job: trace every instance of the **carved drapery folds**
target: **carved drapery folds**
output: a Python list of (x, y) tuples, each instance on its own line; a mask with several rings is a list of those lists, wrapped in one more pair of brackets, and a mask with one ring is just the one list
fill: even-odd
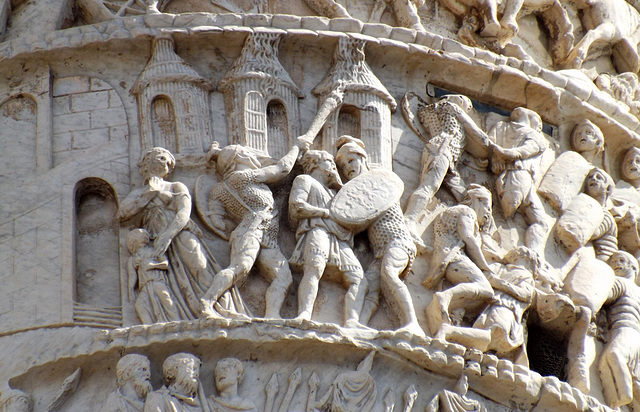
[(176, 153), (201, 153), (211, 139), (211, 129), (209, 114), (208, 94), (213, 88), (211, 84), (181, 59), (175, 52), (175, 44), (171, 35), (161, 35), (153, 40), (152, 56), (131, 90), (138, 100), (138, 113), (142, 146), (144, 150), (157, 146), (165, 147)]
[[(638, 335), (640, 231), (640, 123), (637, 118), (638, 77), (635, 73), (614, 74), (613, 70), (637, 70), (638, 12), (623, 0), (563, 1), (470, 1), (455, 11), (399, 1), (349, 2), (342, 11), (333, 1), (313, 1), (332, 8), (334, 20), (311, 15), (304, 0), (257, 2), (240, 7), (234, 0), (172, 2), (151, 0), (78, 1), (79, 14), (52, 33), (24, 36), (14, 26), (44, 3), (15, 1), (7, 43), (0, 45), (0, 64), (8, 73), (0, 77), (2, 156), (0, 216), (0, 353), (4, 353), (0, 406), (42, 410), (59, 383), (49, 376), (65, 378), (49, 410), (93, 410), (101, 403), (103, 411), (397, 411), (552, 410), (638, 410)], [(216, 11), (248, 9), (279, 12), (242, 15)], [(116, 372), (116, 385), (105, 385), (108, 366)], [(95, 52), (120, 62), (106, 68)], [(404, 94), (403, 113), (395, 113), (396, 99)], [(151, 43), (151, 57), (126, 50), (144, 50)], [(83, 378), (82, 395), (69, 397)], [(26, 363), (12, 351), (30, 353)], [(558, 66), (584, 69), (551, 72)], [(396, 21), (401, 28), (377, 24)]]
[(305, 97), (278, 60), (278, 51), (281, 35), (277, 33), (256, 31), (247, 37), (240, 55), (234, 62), (219, 84), (219, 90), (224, 93), (228, 116), (229, 142), (250, 147), (274, 158), (279, 158), (285, 155), (290, 145), (298, 134), (300, 120), (298, 99)]

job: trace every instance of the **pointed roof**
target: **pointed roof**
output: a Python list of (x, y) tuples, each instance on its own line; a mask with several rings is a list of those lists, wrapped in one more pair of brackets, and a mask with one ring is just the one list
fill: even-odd
[(312, 93), (319, 97), (326, 96), (334, 91), (339, 89), (344, 92), (350, 91), (357, 92), (367, 92), (375, 95), (387, 102), (393, 112), (396, 108), (397, 104), (395, 100), (369, 67), (365, 60), (364, 48), (365, 42), (361, 40), (348, 37), (340, 38), (333, 57), (333, 64), (331, 68), (320, 83), (313, 89)]
[(238, 81), (251, 78), (267, 80), (277, 83), (283, 84), (294, 91), (302, 99), (304, 95), (293, 81), (278, 59), (278, 50), (281, 34), (277, 33), (261, 31), (256, 31), (248, 36), (239, 57), (234, 62), (229, 70), (219, 83), (218, 89), (223, 92), (232, 84)]
[(190, 82), (208, 91), (213, 90), (213, 84), (204, 78), (175, 53), (175, 46), (173, 38), (168, 33), (157, 37), (153, 40), (152, 49), (152, 56), (133, 86), (131, 91), (135, 94), (139, 94), (147, 87), (153, 84), (172, 82)]

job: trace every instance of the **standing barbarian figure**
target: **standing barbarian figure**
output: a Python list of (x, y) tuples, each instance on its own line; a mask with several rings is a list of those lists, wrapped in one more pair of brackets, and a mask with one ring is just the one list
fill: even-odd
[[(406, 285), (402, 282), (402, 278), (409, 272), (416, 254), (416, 247), (404, 221), (400, 205), (397, 201), (393, 206), (376, 219), (367, 229), (369, 240), (374, 252), (374, 260), (365, 273), (369, 285), (360, 319), (363, 324), (367, 324), (372, 316), (378, 308), (381, 282), (383, 292), (390, 306), (397, 309), (403, 324), (402, 329), (423, 337), (424, 333), (418, 322), (410, 293)], [(343, 135), (338, 141), (337, 163), (344, 177), (349, 180), (370, 172), (370, 168), (367, 162), (367, 156), (362, 140)]]
[[(280, 318), (280, 310), (287, 291), (292, 282), (292, 277), (287, 260), (280, 250), (278, 243), (278, 211), (274, 207), (273, 194), (267, 185), (281, 181), (289, 174), (294, 165), (300, 150), (300, 146), (293, 146), (285, 156), (274, 165), (263, 167), (254, 153), (249, 149), (240, 145), (230, 145), (220, 150), (215, 142), (207, 155), (208, 160), (214, 159), (223, 181), (212, 187), (210, 195), (210, 209), (222, 212), (214, 220), (214, 225), (223, 231), (225, 226), (223, 218), (225, 211), (237, 225), (229, 238), (231, 254), (230, 265), (225, 269), (217, 273), (208, 291), (202, 299), (203, 312), (206, 316), (213, 317), (219, 316), (213, 306), (226, 291), (246, 278), (256, 262), (262, 273), (271, 283), (266, 293), (265, 318)], [(307, 143), (300, 140), (305, 149)]]

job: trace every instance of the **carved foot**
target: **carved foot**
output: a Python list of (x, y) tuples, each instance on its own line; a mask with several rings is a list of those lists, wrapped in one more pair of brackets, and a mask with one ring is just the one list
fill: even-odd
[(344, 327), (350, 329), (355, 329), (370, 332), (378, 332), (378, 331), (362, 324), (357, 320), (355, 319), (350, 319), (345, 322)]
[(481, 38), (482, 37), (497, 37), (498, 33), (499, 33), (501, 28), (499, 23), (494, 21), (490, 21), (492, 22), (488, 22), (480, 33)]
[(419, 324), (415, 323), (409, 323), (396, 331), (397, 334), (408, 334), (417, 336), (422, 337), (426, 337), (426, 335), (422, 328), (421, 328)]
[(201, 311), (202, 317), (212, 319), (224, 319), (224, 316), (223, 316), (217, 311), (213, 308), (214, 302), (210, 300), (202, 298), (200, 302), (201, 302)]

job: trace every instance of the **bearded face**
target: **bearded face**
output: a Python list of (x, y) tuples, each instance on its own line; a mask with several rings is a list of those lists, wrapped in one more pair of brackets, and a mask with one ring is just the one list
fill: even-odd
[(195, 396), (197, 392), (199, 384), (198, 377), (199, 379), (199, 365), (196, 365), (192, 362), (188, 362), (181, 365), (179, 369), (173, 385), (176, 389), (178, 389), (183, 393), (189, 395)]
[(147, 394), (152, 391), (152, 386), (150, 381), (150, 377), (148, 369), (142, 371), (138, 370), (133, 379), (133, 386), (135, 391), (139, 398), (143, 399), (146, 398)]

